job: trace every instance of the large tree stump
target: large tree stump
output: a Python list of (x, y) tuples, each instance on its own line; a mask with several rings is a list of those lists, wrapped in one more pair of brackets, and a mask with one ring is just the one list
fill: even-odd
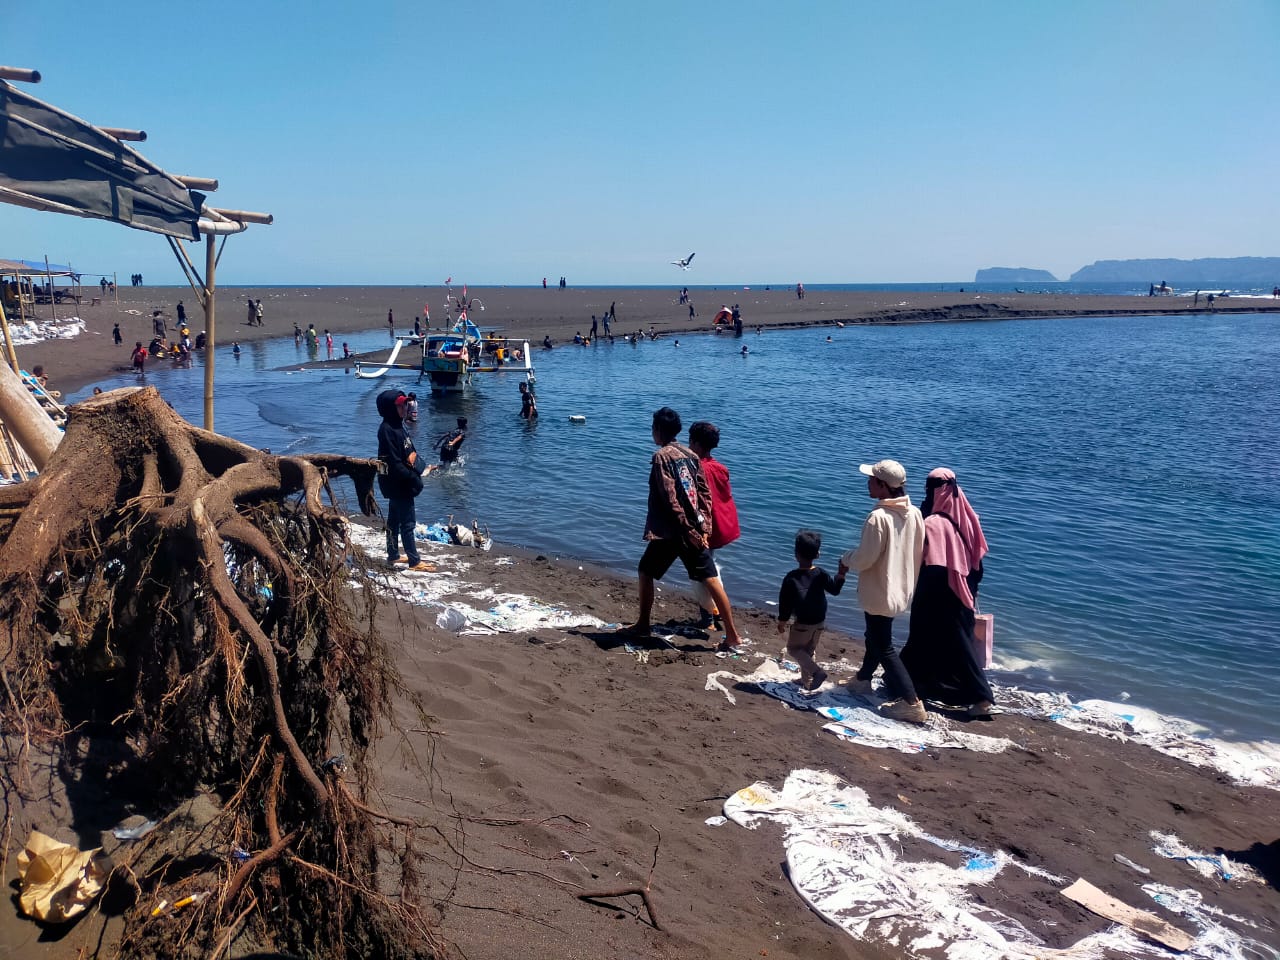
[[(111, 773), (111, 783), (162, 784), (157, 812), (202, 789), (215, 791), (222, 804), (212, 830), (224, 847), (248, 852), (240, 861), (175, 865), (133, 879), (139, 894), (125, 925), (123, 956), (194, 956), (227, 939), (243, 924), (261, 942), (313, 956), (423, 956), (438, 948), (410, 890), (386, 889), (386, 875), (412, 875), (413, 828), (368, 807), (366, 751), (389, 714), (397, 675), (373, 627), (374, 596), (362, 558), (350, 543), (343, 514), (322, 502), (332, 476), (350, 477), (364, 513), (372, 512), (375, 461), (329, 455), (275, 456), (188, 424), (150, 387), (108, 392), (73, 407), (64, 439), (37, 480), (0, 489), (0, 716), (4, 731), (6, 803), (25, 795), (28, 751), (65, 746), (65, 733), (110, 739), (124, 759)], [(211, 883), (218, 894), (192, 907), (186, 924), (148, 924), (150, 906), (167, 891), (170, 902)], [(64, 771), (78, 761), (65, 750)], [(144, 857), (146, 840), (130, 849)]]

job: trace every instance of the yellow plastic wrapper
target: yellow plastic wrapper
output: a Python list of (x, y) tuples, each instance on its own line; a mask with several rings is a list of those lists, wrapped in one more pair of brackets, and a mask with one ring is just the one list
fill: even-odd
[(33, 830), (17, 858), (18, 873), (20, 884), (20, 907), (24, 913), (39, 920), (50, 922), (63, 922), (83, 912), (101, 891), (106, 875), (105, 864), (96, 856), (101, 848), (84, 851)]

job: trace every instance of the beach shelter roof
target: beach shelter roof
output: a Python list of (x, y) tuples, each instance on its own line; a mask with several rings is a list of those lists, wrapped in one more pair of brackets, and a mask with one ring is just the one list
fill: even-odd
[(8, 275), (31, 276), (37, 275), (46, 276), (77, 276), (77, 272), (73, 271), (67, 266), (51, 263), (47, 265), (42, 261), (15, 259), (0, 259), (0, 275)]
[(0, 200), (35, 209), (115, 221), (132, 227), (190, 240), (199, 239), (198, 221), (205, 198), (139, 155), (105, 130), (54, 107), (0, 80)]

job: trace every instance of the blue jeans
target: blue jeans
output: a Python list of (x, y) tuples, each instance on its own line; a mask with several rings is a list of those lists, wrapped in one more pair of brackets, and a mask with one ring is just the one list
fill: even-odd
[(878, 666), (883, 665), (885, 685), (891, 697), (912, 700), (918, 699), (910, 676), (893, 645), (892, 630), (893, 618), (864, 613), (865, 623), (865, 651), (863, 663), (857, 674), (858, 680), (870, 680)]
[(416, 565), (420, 559), (414, 540), (414, 530), (416, 523), (415, 501), (413, 497), (388, 498), (388, 508), (386, 520), (386, 537), (388, 561), (393, 562), (399, 557), (397, 540), (402, 540), (404, 552), (410, 565)]

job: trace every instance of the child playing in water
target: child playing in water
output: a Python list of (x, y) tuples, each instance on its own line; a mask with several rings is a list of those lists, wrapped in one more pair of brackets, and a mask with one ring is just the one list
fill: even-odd
[(815, 659), (816, 649), (824, 627), (827, 610), (826, 594), (839, 595), (846, 579), (839, 575), (834, 577), (813, 564), (820, 552), (821, 536), (816, 531), (802, 530), (796, 535), (794, 551), (798, 567), (785, 576), (779, 595), (778, 618), (778, 633), (784, 633), (793, 615), (786, 651), (800, 666), (802, 688), (807, 691), (816, 691), (827, 678), (827, 673), (818, 666)]

